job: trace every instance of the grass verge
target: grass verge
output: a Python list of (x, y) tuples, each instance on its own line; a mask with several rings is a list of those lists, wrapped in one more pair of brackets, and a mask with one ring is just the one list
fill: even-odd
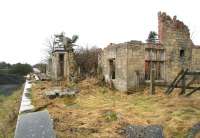
[(12, 95), (8, 96), (5, 96), (1, 95), (0, 98), (0, 138), (10, 138), (14, 137), (14, 133), (16, 125), (19, 109), (21, 100), (22, 88), (23, 87), (19, 88), (15, 91), (14, 91)]

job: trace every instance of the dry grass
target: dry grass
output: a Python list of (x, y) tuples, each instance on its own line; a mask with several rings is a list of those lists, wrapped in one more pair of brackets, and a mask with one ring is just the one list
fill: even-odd
[(21, 98), (22, 88), (20, 88), (14, 92), (13, 93), (12, 95), (8, 96), (0, 96), (0, 138), (10, 138), (14, 137), (14, 133), (16, 125), (17, 118), (19, 110)]
[[(138, 92), (134, 94), (129, 95), (113, 90), (111, 90), (105, 87), (101, 87), (96, 84), (97, 83), (95, 79), (87, 79), (76, 85), (80, 88), (80, 93), (75, 97), (58, 98), (51, 100), (44, 97), (44, 92), (54, 86), (51, 82), (39, 82), (33, 85), (32, 92), (33, 90), (33, 100), (36, 107), (42, 107), (48, 104), (47, 108), (51, 115), (54, 120), (54, 125), (56, 133), (58, 137), (67, 137), (76, 138), (74, 137), (83, 138), (88, 137), (115, 138), (122, 137), (121, 133), (121, 128), (129, 124), (140, 124), (144, 125), (155, 124), (163, 125), (165, 137), (169, 138), (174, 137), (179, 137), (181, 138), (185, 136), (187, 131), (193, 124), (197, 123), (200, 119), (200, 94), (195, 94), (187, 98), (178, 96), (174, 94), (170, 96), (166, 96), (162, 93), (163, 89), (157, 87), (156, 95), (152, 96), (148, 95), (147, 89), (142, 92)], [(68, 85), (66, 83), (62, 83), (63, 87)], [(68, 86), (72, 86), (69, 83)]]

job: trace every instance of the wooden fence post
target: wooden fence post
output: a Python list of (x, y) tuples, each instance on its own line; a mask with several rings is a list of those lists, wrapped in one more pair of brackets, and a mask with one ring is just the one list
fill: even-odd
[(153, 69), (151, 69), (150, 74), (150, 91), (149, 91), (151, 95), (155, 94), (155, 77), (154, 73), (155, 75), (155, 70)]
[(180, 95), (181, 95), (185, 94), (186, 88), (186, 82), (185, 78), (186, 80), (185, 76), (185, 74), (182, 79), (182, 83), (181, 81), (182, 85), (182, 89)]

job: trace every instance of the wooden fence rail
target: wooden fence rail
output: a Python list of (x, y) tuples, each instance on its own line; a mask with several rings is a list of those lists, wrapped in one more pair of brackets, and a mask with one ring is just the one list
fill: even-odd
[[(180, 93), (180, 95), (182, 95), (189, 96), (195, 92), (200, 90), (200, 86), (194, 87), (195, 86), (190, 86), (194, 81), (199, 79), (200, 73), (200, 71), (189, 71), (189, 69), (183, 69), (185, 70), (181, 70), (177, 75), (174, 80), (170, 83), (171, 84), (166, 86), (168, 87), (167, 90), (164, 92), (168, 95), (172, 93), (175, 87), (176, 88), (180, 88), (182, 89)], [(190, 79), (192, 75), (192, 79), (190, 80), (185, 76), (190, 76)], [(189, 89), (193, 91), (191, 91), (186, 93), (186, 89)], [(181, 84), (181, 85), (179, 84), (180, 82)]]

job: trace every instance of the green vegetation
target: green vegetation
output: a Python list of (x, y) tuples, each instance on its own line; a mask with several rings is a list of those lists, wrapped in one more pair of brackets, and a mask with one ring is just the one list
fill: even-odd
[(14, 137), (14, 132), (16, 125), (17, 118), (19, 110), (20, 102), (21, 98), (20, 98), (22, 90), (22, 88), (20, 88), (14, 92), (13, 93), (12, 95), (8, 96), (0, 96), (0, 138), (9, 138)]
[(24, 64), (19, 63), (12, 65), (10, 69), (10, 73), (13, 74), (18, 74), (22, 76), (26, 75), (31, 72), (33, 71), (32, 68), (32, 66), (28, 64)]
[(3, 69), (10, 68), (11, 66), (11, 64), (4, 62), (0, 62), (0, 68)]
[(11, 65), (11, 64), (4, 62), (0, 62), (0, 74), (16, 74), (22, 76), (26, 75), (31, 72), (32, 72), (32, 66), (28, 64), (23, 64), (19, 63)]
[(68, 89), (69, 88), (73, 88), (77, 87), (77, 84), (75, 83), (71, 83), (73, 82), (67, 84)]
[(24, 82), (25, 81), (24, 76), (31, 72), (32, 72), (32, 66), (28, 64), (23, 64), (19, 63), (11, 65), (11, 64), (4, 62), (0, 62), (0, 84), (20, 84)]
[(111, 122), (112, 121), (116, 121), (118, 119), (117, 114), (116, 112), (112, 111), (107, 111), (104, 115), (104, 116), (106, 120), (106, 121)]
[(150, 31), (147, 41), (150, 42), (151, 42), (155, 43), (157, 35), (158, 34), (154, 31)]

